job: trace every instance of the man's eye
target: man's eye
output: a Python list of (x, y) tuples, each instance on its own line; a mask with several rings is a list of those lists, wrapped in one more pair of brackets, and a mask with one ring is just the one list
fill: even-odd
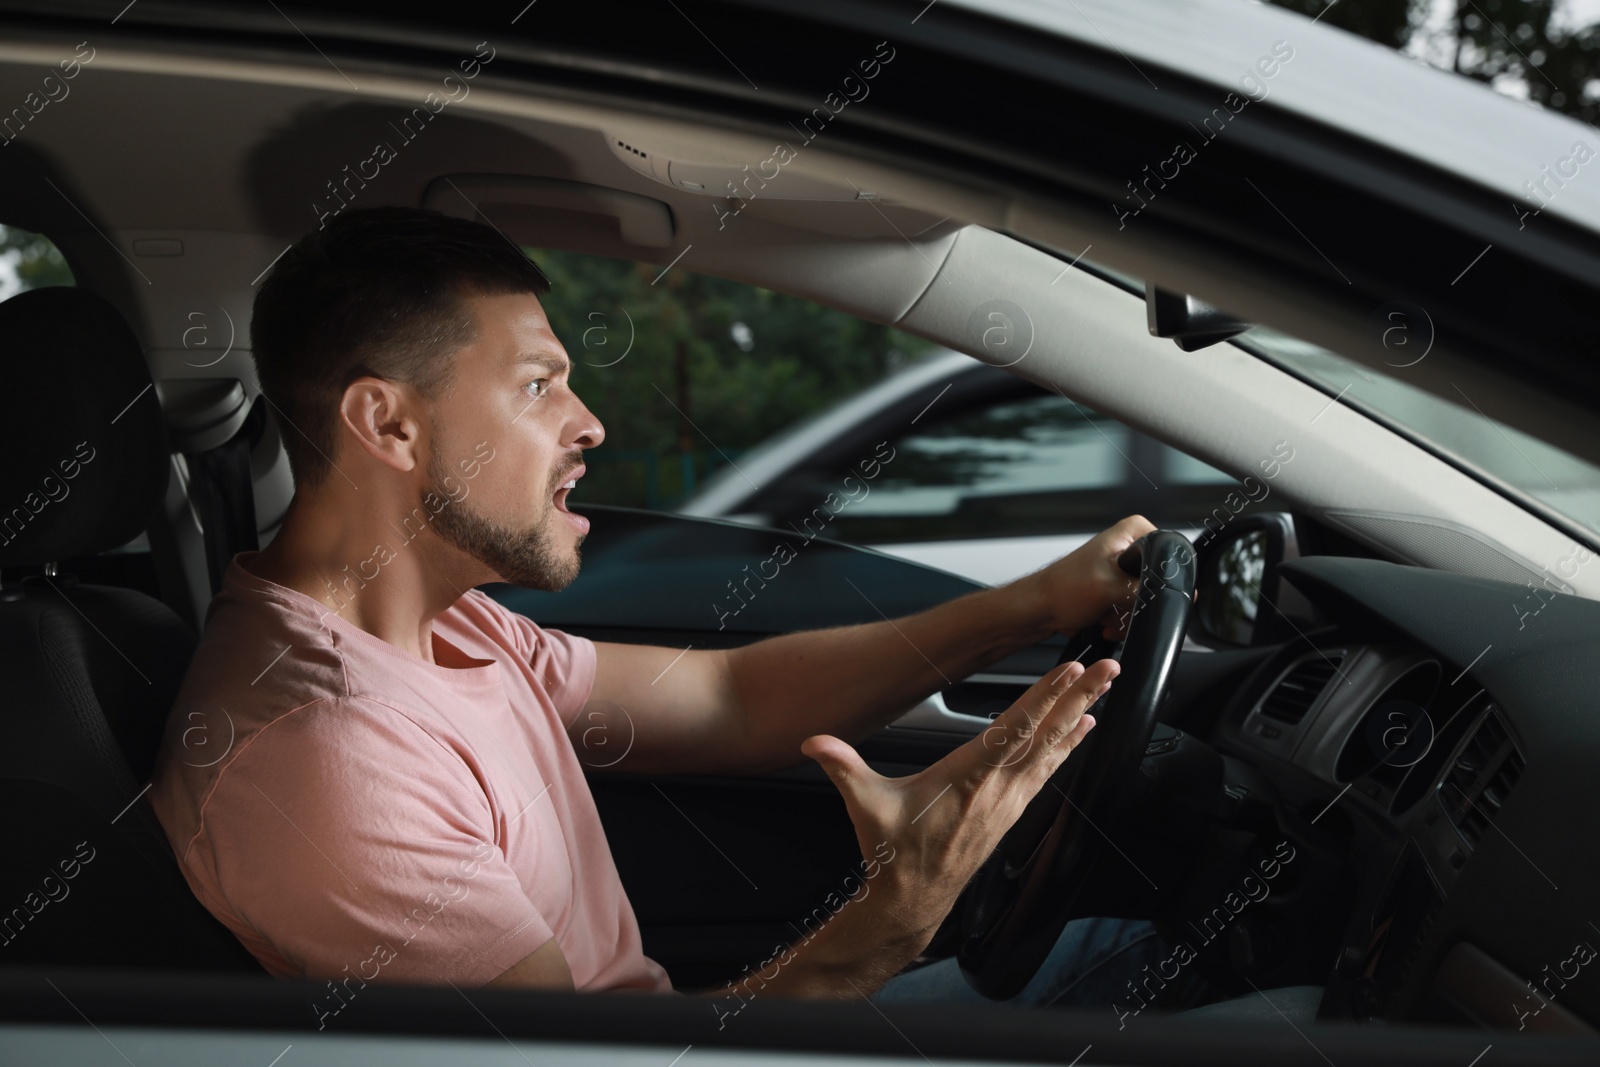
[(524, 390), (531, 398), (536, 399), (542, 396), (548, 391), (550, 378), (543, 378), (534, 380), (524, 386)]

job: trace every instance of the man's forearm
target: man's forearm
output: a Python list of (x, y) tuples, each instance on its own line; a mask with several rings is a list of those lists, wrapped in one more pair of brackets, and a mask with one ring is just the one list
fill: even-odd
[(851, 740), (865, 735), (897, 717), (920, 700), (1017, 649), (1041, 641), (1052, 633), (1041, 584), (1025, 578), (1002, 587), (979, 591), (902, 619), (778, 636), (728, 652), (729, 691), (741, 721), (742, 753), (747, 769), (756, 770), (797, 762), (799, 742), (812, 734), (831, 733)]

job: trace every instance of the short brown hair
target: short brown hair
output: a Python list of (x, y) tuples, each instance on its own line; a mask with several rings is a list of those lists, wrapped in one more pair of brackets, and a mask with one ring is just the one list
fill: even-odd
[(462, 306), (468, 294), (548, 293), (549, 281), (533, 261), (493, 227), (423, 209), (384, 207), (348, 211), (297, 241), (277, 262), (255, 297), (250, 333), (260, 387), (283, 426), (281, 432), (297, 487), (316, 485), (330, 473), (336, 443), (339, 401), (349, 383), (366, 375), (406, 383), (431, 396), (447, 386), (453, 375), (452, 354), (475, 339), (473, 322)]

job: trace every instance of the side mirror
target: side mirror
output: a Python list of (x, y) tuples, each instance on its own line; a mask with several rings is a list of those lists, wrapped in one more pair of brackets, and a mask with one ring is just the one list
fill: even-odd
[(1270, 512), (1239, 517), (1214, 534), (1206, 533), (1196, 540), (1198, 555), (1197, 596), (1191, 622), (1206, 644), (1221, 648), (1237, 648), (1279, 640), (1293, 627), (1282, 613), (1278, 568), (1284, 559), (1298, 556), (1292, 518), (1288, 513)]

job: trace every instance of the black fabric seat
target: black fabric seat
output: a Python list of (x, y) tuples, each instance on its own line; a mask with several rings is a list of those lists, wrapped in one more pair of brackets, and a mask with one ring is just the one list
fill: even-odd
[(16, 964), (261, 969), (233, 936), (189, 892), (145, 793), (166, 719), (195, 646), (196, 635), (166, 606), (134, 590), (78, 583), (70, 574), (53, 574), (53, 561), (99, 553), (125, 544), (142, 532), (166, 490), (170, 458), (164, 423), (137, 339), (112, 306), (89, 292), (69, 287), (28, 291), (0, 304), (0, 442), (0, 573), (42, 566), (45, 573), (0, 584), (0, 809), (6, 812), (0, 880), (0, 960)]

